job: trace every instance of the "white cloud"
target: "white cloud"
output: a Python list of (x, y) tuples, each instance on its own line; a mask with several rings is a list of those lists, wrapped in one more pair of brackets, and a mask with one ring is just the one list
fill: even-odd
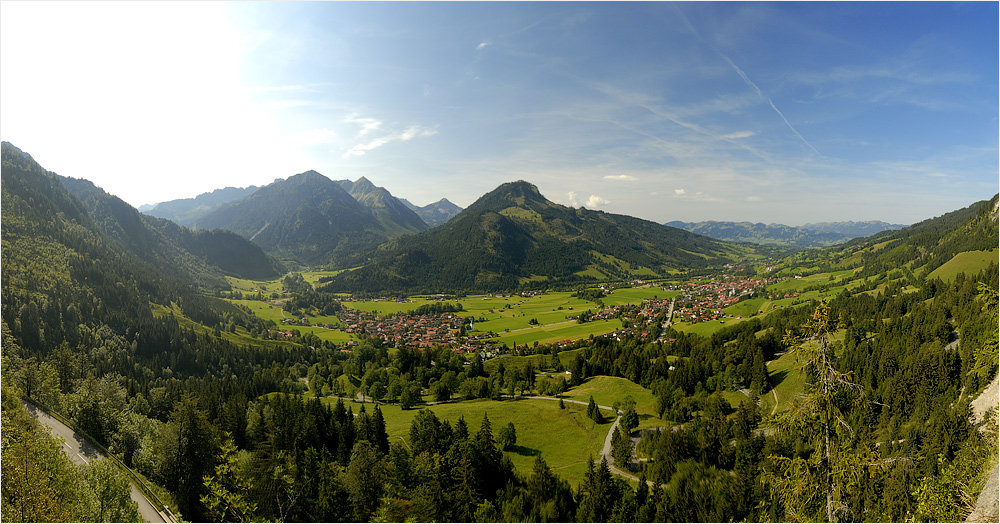
[[(436, 130), (415, 125), (407, 128), (401, 132), (395, 132), (372, 140), (366, 143), (356, 144), (343, 153), (342, 158), (349, 158), (353, 156), (361, 156), (372, 150), (395, 141), (408, 141), (415, 138), (431, 136), (437, 134)], [(381, 122), (373, 119), (354, 119), (353, 122), (362, 123), (365, 127), (358, 136), (362, 136), (370, 131), (381, 127)]]
[(738, 132), (731, 133), (722, 135), (718, 138), (727, 139), (736, 139), (747, 138), (756, 135), (756, 132), (750, 131), (740, 131)]
[(477, 51), (480, 51), (484, 49), (488, 46), (491, 45), (489, 42), (481, 42), (476, 48)]
[(746, 201), (753, 202), (761, 201), (762, 200), (761, 197), (752, 195), (746, 197)]
[(674, 192), (676, 196), (681, 196), (685, 194), (685, 190), (683, 189), (675, 189)]
[(357, 124), (361, 125), (361, 129), (358, 133), (359, 138), (360, 137), (378, 129), (382, 124), (382, 122), (372, 118), (361, 118), (355, 115), (351, 115), (345, 119), (345, 122)]
[(417, 137), (423, 137), (435, 135), (438, 131), (431, 129), (423, 128), (419, 126), (411, 126), (405, 130), (402, 134), (399, 135), (399, 139), (403, 141), (407, 141)]
[(590, 208), (597, 207), (601, 207), (599, 206), (610, 204), (610, 201), (603, 198), (595, 195), (591, 195), (584, 206)]
[(571, 191), (567, 193), (568, 200), (569, 202), (569, 206), (573, 207), (577, 207), (579, 205), (577, 200), (576, 197), (576, 193), (572, 191)]
[(635, 181), (639, 180), (638, 178), (630, 175), (621, 174), (619, 175), (607, 175), (603, 177), (604, 179), (611, 180), (631, 181)]

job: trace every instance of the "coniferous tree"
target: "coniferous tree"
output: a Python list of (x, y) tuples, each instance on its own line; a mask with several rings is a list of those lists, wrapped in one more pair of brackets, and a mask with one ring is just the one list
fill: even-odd
[(814, 450), (807, 459), (798, 454), (791, 457), (776, 455), (769, 456), (777, 469), (763, 473), (764, 482), (769, 483), (772, 495), (781, 501), (787, 516), (797, 519), (823, 518), (828, 522), (836, 522), (839, 515), (847, 513), (851, 488), (857, 485), (859, 476), (874, 475), (880, 464), (876, 453), (866, 448), (853, 450), (843, 444), (848, 443), (852, 431), (845, 421), (848, 406), (860, 407), (861, 387), (852, 381), (852, 374), (839, 371), (834, 364), (834, 349), (830, 339), (837, 327), (837, 321), (831, 318), (828, 304), (824, 302), (818, 305), (802, 328), (803, 338), (795, 337), (790, 331), (786, 332), (785, 342), (793, 353), (800, 355), (801, 372), (806, 373), (813, 381), (802, 405), (775, 418), (775, 425), (783, 431), (795, 431), (814, 436)]

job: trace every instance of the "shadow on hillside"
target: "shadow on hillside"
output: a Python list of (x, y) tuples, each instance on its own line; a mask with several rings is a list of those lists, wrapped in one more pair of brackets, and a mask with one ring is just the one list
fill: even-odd
[(541, 454), (540, 450), (519, 445), (513, 445), (507, 450), (513, 453), (523, 456), (536, 456)]
[(784, 381), (787, 376), (789, 372), (786, 370), (782, 370), (770, 374), (769, 378), (769, 382), (772, 388), (776, 387)]

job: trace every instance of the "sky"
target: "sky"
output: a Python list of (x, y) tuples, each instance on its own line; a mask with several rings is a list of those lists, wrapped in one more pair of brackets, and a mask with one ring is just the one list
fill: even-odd
[(526, 179), (554, 202), (657, 221), (733, 220), (797, 225), (818, 221), (873, 220), (910, 224), (988, 199), (1000, 190), (998, 115), (998, 2), (905, 2), (760, 3), (712, 2), (573, 3), (471, 2), (31, 2), (0, 1), (0, 135), (58, 174), (89, 180), (137, 207), (232, 186), (262, 185), (313, 169), (334, 180), (366, 178), (419, 206), (445, 198), (463, 207), (505, 182)]

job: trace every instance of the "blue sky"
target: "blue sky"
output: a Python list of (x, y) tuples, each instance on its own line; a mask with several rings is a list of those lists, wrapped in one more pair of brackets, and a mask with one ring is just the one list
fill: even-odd
[(171, 2), (3, 2), (0, 12), (0, 135), (60, 174), (91, 180), (135, 206), (189, 196), (227, 186), (262, 185), (312, 168), (335, 180), (364, 177), (419, 206), (445, 197), (464, 207), (505, 181), (528, 180), (552, 201), (657, 221), (744, 220), (796, 225), (816, 221), (876, 219), (908, 224), (969, 205), (998, 193), (998, 4), (994, 2), (675, 3)]

